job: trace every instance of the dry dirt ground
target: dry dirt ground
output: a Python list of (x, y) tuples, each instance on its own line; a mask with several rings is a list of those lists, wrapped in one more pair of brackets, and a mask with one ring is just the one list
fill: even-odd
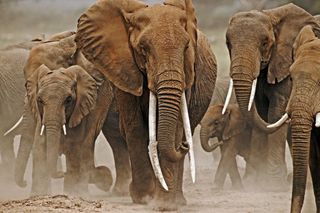
[[(262, 192), (247, 186), (245, 190), (241, 191), (232, 190), (228, 177), (223, 191), (215, 191), (212, 187), (214, 174), (217, 167), (217, 163), (213, 158), (212, 153), (205, 153), (201, 148), (199, 144), (199, 137), (198, 132), (194, 135), (197, 170), (196, 177), (196, 183), (192, 184), (191, 181), (188, 161), (186, 160), (185, 164), (184, 183), (185, 195), (188, 201), (187, 206), (181, 207), (177, 212), (182, 212), (193, 213), (200, 212), (209, 213), (213, 212), (218, 213), (265, 213), (269, 212), (276, 213), (282, 213), (289, 212), (291, 195), (291, 188), (286, 192)], [(90, 184), (90, 198), (84, 199), (76, 197), (70, 197), (62, 194), (62, 180), (54, 180), (52, 184), (53, 196), (37, 197), (33, 197), (29, 198), (31, 173), (29, 168), (26, 178), (28, 179), (28, 187), (24, 189), (19, 188), (12, 183), (0, 183), (0, 212), (113, 212), (117, 213), (150, 212), (156, 212), (151, 206), (132, 204), (130, 197), (117, 197), (109, 193), (102, 192), (94, 186)], [(112, 162), (112, 154), (108, 145), (101, 135), (98, 145), (96, 149), (97, 157), (96, 161), (98, 165), (104, 164), (111, 168), (114, 173), (114, 166)], [(307, 213), (311, 212), (315, 212), (315, 207), (312, 189), (309, 187), (305, 201), (303, 212)], [(240, 172), (243, 173), (243, 161), (239, 159)], [(287, 159), (289, 165), (291, 164), (289, 155)]]

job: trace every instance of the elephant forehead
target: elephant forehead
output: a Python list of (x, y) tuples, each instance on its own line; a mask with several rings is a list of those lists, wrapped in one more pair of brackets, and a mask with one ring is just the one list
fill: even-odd
[(73, 81), (66, 76), (62, 76), (60, 72), (60, 74), (52, 73), (50, 74), (49, 72), (49, 74), (45, 76), (40, 80), (39, 85), (40, 87), (49, 86), (54, 87), (56, 85), (64, 86), (68, 86), (73, 84)]
[(173, 24), (169, 22), (166, 21), (171, 20), (169, 21), (175, 20), (180, 21), (181, 18), (186, 18), (186, 14), (185, 11), (177, 7), (168, 5), (161, 5), (157, 4), (152, 6), (144, 8), (136, 12), (136, 17), (144, 17), (149, 18), (151, 22), (157, 23), (168, 24)]

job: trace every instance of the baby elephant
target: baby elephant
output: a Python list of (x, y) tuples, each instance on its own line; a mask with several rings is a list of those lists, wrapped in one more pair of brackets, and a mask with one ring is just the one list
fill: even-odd
[[(237, 155), (243, 156), (247, 163), (246, 174), (247, 174), (249, 168), (248, 163), (251, 133), (252, 128), (247, 124), (238, 107), (236, 104), (230, 104), (223, 116), (222, 113), (223, 105), (211, 105), (207, 111), (201, 122), (200, 136), (202, 148), (207, 152), (211, 152), (220, 146), (221, 150), (221, 158), (215, 175), (214, 188), (218, 189), (222, 189), (228, 172), (234, 189), (242, 189), (243, 187), (240, 175), (237, 167), (236, 156)], [(217, 137), (218, 141), (216, 141), (212, 144), (209, 143), (209, 139)]]

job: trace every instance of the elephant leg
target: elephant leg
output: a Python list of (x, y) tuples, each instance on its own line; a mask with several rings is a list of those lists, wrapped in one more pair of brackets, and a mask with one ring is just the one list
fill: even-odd
[(47, 194), (51, 193), (51, 186), (50, 182), (49, 171), (47, 170), (46, 151), (46, 144), (45, 137), (39, 135), (40, 131), (40, 122), (37, 122), (37, 125), (34, 138), (35, 138), (34, 146), (33, 151), (33, 160), (32, 181), (32, 187), (31, 191), (32, 195), (47, 195)]
[(227, 168), (225, 167), (226, 159), (227, 161), (225, 154), (226, 148), (226, 144), (224, 143), (221, 147), (220, 145), (221, 153), (221, 157), (218, 166), (215, 176), (214, 181), (214, 189), (218, 189), (218, 190), (222, 189), (227, 175)]
[(80, 173), (80, 156), (79, 158), (80, 148), (79, 141), (71, 141), (67, 140), (65, 145), (66, 147), (65, 151), (66, 161), (66, 171), (64, 179), (64, 193), (71, 195), (77, 195), (78, 193), (77, 185), (79, 181), (80, 177), (79, 175)]
[[(286, 140), (287, 136), (288, 124), (284, 124), (279, 130), (272, 134), (268, 135), (268, 149), (267, 156), (266, 179), (268, 183), (268, 189), (274, 191), (284, 191), (288, 190), (287, 177), (287, 168), (285, 158), (285, 150)], [(269, 112), (269, 121), (272, 123), (276, 122), (283, 114), (280, 112), (284, 112), (284, 108), (283, 110), (275, 107)], [(280, 103), (275, 103), (271, 102), (270, 107), (272, 107)]]
[(132, 174), (132, 180), (129, 189), (130, 195), (134, 203), (146, 203), (153, 198), (155, 189), (155, 178), (149, 158), (148, 153), (148, 126), (143, 116), (143, 112), (141, 110), (140, 101), (139, 99), (144, 97), (136, 97), (127, 93), (123, 92), (118, 89), (115, 89), (118, 109), (119, 109), (120, 121), (121, 125), (123, 128), (128, 148), (130, 158)]
[(119, 127), (119, 120), (117, 119), (116, 123), (109, 121), (109, 114), (102, 130), (107, 140), (110, 145), (113, 152), (115, 166), (116, 174), (116, 180), (113, 189), (113, 193), (117, 195), (129, 195), (129, 184), (131, 180), (131, 172), (129, 155), (127, 145), (126, 147), (126, 142), (121, 135)]
[(249, 183), (253, 184), (257, 184), (257, 186), (259, 186), (265, 175), (265, 163), (267, 156), (267, 147), (268, 135), (262, 132), (255, 128), (253, 128), (252, 131), (250, 145), (250, 149), (248, 159), (248, 164), (252, 165), (253, 169), (257, 172), (253, 173), (248, 173), (253, 175), (255, 176), (247, 176), (246, 178)]
[(34, 135), (36, 131), (36, 123), (31, 112), (29, 108), (25, 105), (24, 110), (25, 108), (23, 115), (24, 113), (22, 124), (22, 132), (21, 136), (15, 164), (15, 169), (14, 173), (15, 179), (16, 184), (21, 187), (25, 187), (27, 184), (25, 180), (24, 181), (24, 176), (29, 158), (33, 146), (34, 140)]
[(236, 148), (237, 142), (241, 142), (240, 141), (236, 141), (232, 139), (225, 145), (227, 146), (224, 155), (225, 153), (225, 168), (228, 168), (228, 172), (232, 183), (232, 187), (235, 189), (240, 190), (238, 189), (243, 189), (243, 185), (241, 179), (241, 177), (239, 173), (237, 164), (236, 157), (238, 151)]
[(317, 130), (312, 130), (312, 132), (310, 144), (310, 150), (309, 165), (312, 178), (313, 188), (314, 193), (316, 202), (317, 212), (319, 212), (320, 210), (320, 168), (319, 164), (320, 158), (320, 149), (318, 141), (319, 143), (320, 132)]
[(13, 144), (13, 139), (15, 139), (11, 136), (2, 136), (4, 137), (0, 137), (0, 150), (2, 165), (3, 173), (0, 175), (7, 181), (11, 181), (13, 178), (13, 173), (14, 169), (15, 159)]

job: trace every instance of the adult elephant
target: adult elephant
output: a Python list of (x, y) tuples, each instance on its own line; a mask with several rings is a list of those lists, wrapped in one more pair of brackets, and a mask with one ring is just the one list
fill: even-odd
[(319, 152), (320, 122), (319, 94), (320, 89), (319, 85), (320, 77), (320, 30), (308, 25), (303, 28), (297, 37), (294, 46), (294, 63), (290, 66), (290, 71), (293, 87), (291, 95), (286, 109), (286, 113), (284, 117), (291, 117), (292, 137), (293, 175), (292, 190), (291, 212), (301, 212), (305, 194), (308, 166), (309, 165), (311, 174), (317, 210), (318, 213), (320, 209), (320, 172), (319, 163), (320, 157)]
[(287, 132), (287, 125), (282, 126), (282, 128), (272, 134), (266, 135), (270, 132), (266, 127), (266, 121), (270, 123), (276, 121), (282, 116), (288, 101), (291, 90), (291, 82), (289, 79), (289, 68), (292, 63), (292, 48), (294, 40), (302, 27), (308, 24), (317, 25), (315, 18), (301, 8), (293, 4), (288, 4), (271, 10), (242, 12), (235, 14), (231, 19), (226, 34), (226, 42), (229, 50), (231, 63), (230, 74), (233, 81), (236, 97), (242, 113), (247, 117), (249, 122), (254, 124), (255, 129), (252, 139), (259, 137), (259, 143), (253, 143), (253, 152), (252, 157), (254, 162), (259, 162), (259, 166), (261, 170), (260, 174), (267, 173), (263, 175), (266, 182), (271, 183), (266, 185), (268, 190), (278, 190), (284, 188), (286, 184), (285, 143)]
[[(150, 6), (135, 0), (104, 0), (98, 2), (87, 10), (78, 20), (78, 30), (76, 36), (76, 43), (88, 59), (114, 84), (115, 96), (117, 101), (122, 129), (128, 146), (132, 169), (132, 181), (130, 187), (131, 199), (136, 203), (147, 203), (152, 197), (155, 205), (161, 209), (176, 209), (178, 205), (186, 202), (182, 192), (183, 164), (184, 157), (189, 149), (188, 143), (184, 142), (183, 125), (188, 133), (185, 138), (189, 141), (190, 135), (189, 122), (191, 122), (191, 131), (199, 123), (210, 102), (216, 79), (216, 61), (206, 38), (197, 28), (193, 5), (190, 0), (169, 0), (164, 3)], [(148, 156), (148, 147), (149, 137), (151, 142), (149, 146), (151, 161)], [(189, 111), (190, 121), (187, 119)], [(155, 180), (156, 176), (160, 181)]]

